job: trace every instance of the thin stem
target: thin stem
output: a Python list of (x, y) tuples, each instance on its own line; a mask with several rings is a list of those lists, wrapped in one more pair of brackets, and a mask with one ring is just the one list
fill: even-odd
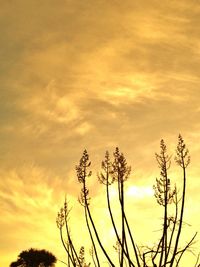
[[(95, 233), (95, 235), (99, 244), (99, 245), (101, 248), (103, 252), (110, 264), (110, 265), (114, 267), (114, 265), (105, 249), (102, 244), (97, 231), (92, 217), (91, 214), (88, 203), (86, 197), (85, 193), (84, 195), (85, 201), (86, 214), (90, 215), (89, 216), (90, 221), (92, 225), (93, 229)], [(85, 180), (83, 183), (84, 192), (87, 192), (85, 191), (86, 187)], [(93, 245), (95, 246), (94, 242)]]
[[(171, 234), (169, 243), (168, 247), (167, 258), (168, 258), (171, 248), (172, 244), (173, 237), (175, 232), (177, 222), (178, 212), (178, 206), (177, 191), (175, 194), (175, 216), (173, 224), (173, 226)], [(167, 261), (167, 259), (165, 260)]]
[(182, 197), (182, 201), (180, 217), (179, 225), (177, 235), (174, 249), (173, 254), (171, 260), (170, 267), (172, 267), (175, 259), (176, 254), (178, 247), (180, 237), (182, 228), (183, 219), (184, 207), (185, 201), (186, 185), (186, 169), (185, 167), (183, 155), (182, 154), (181, 160), (182, 158), (182, 162), (183, 166), (182, 164), (183, 174), (183, 186)]
[(63, 245), (63, 248), (64, 246), (66, 253), (67, 251), (68, 256), (71, 261), (74, 267), (75, 265), (76, 267), (75, 263), (74, 263), (69, 251), (68, 248), (67, 248), (63, 238), (62, 232), (62, 228), (60, 228), (60, 233), (61, 241)]
[(87, 226), (89, 233), (92, 243), (94, 249), (95, 255), (97, 262), (98, 267), (100, 267), (100, 264), (97, 251), (96, 247), (92, 234), (89, 224), (87, 212), (87, 207), (84, 207), (84, 209), (86, 221)]

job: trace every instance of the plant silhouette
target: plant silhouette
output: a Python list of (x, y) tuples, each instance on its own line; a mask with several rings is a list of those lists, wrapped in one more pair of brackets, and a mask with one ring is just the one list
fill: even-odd
[(56, 262), (56, 257), (51, 253), (50, 252), (43, 249), (44, 250), (39, 250), (31, 248), (31, 249), (23, 251), (18, 255), (18, 257), (17, 261), (11, 263), (10, 266), (11, 267), (53, 267)]
[[(194, 233), (184, 245), (181, 241), (183, 230), (183, 223), (185, 203), (187, 175), (187, 168), (190, 163), (190, 159), (189, 152), (181, 135), (179, 135), (174, 159), (180, 170), (182, 176), (181, 195), (179, 192), (176, 185), (173, 185), (168, 173), (171, 166), (172, 157), (168, 155), (167, 148), (163, 138), (160, 143), (160, 152), (155, 154), (160, 172), (160, 176), (153, 187), (154, 194), (157, 204), (163, 208), (162, 228), (159, 239), (155, 241), (152, 247), (146, 246), (139, 246), (134, 237), (134, 232), (127, 218), (127, 213), (125, 207), (124, 183), (129, 179), (132, 168), (128, 165), (124, 154), (120, 152), (119, 148), (116, 148), (113, 154), (113, 159), (110, 158), (109, 152), (105, 152), (105, 158), (102, 162), (100, 171), (97, 176), (100, 183), (105, 186), (105, 194), (109, 216), (111, 221), (115, 237), (113, 240), (115, 251), (118, 253), (117, 262), (110, 250), (106, 249), (93, 218), (92, 211), (90, 205), (91, 198), (87, 182), (93, 173), (90, 169), (91, 165), (88, 152), (84, 151), (79, 163), (76, 167), (77, 178), (81, 186), (79, 201), (83, 208), (83, 212), (91, 242), (91, 247), (90, 252), (92, 264), (96, 267), (100, 267), (105, 259), (110, 266), (143, 267), (178, 267), (182, 263), (183, 255), (187, 253), (191, 252), (197, 233)], [(68, 259), (68, 265), (84, 267), (89, 265), (82, 260), (78, 254), (70, 234), (69, 215), (70, 210), (66, 198), (64, 204), (58, 213), (56, 222), (59, 230), (62, 243), (66, 251)], [(110, 186), (116, 185), (118, 193), (118, 198), (120, 210), (120, 219), (116, 220), (113, 214), (110, 195)], [(199, 266), (199, 255), (194, 263), (190, 265), (194, 267)], [(66, 231), (66, 240), (64, 236), (64, 227)], [(100, 254), (105, 256), (103, 261)]]

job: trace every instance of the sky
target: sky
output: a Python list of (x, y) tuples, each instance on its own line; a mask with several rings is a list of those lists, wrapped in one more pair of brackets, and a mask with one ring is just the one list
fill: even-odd
[[(55, 221), (57, 213), (63, 202), (66, 194), (72, 207), (71, 218), (71, 228), (74, 239), (78, 246), (85, 242), (84, 219), (80, 216), (82, 209), (77, 200), (80, 189), (76, 176), (75, 170), (84, 149), (88, 150), (92, 163), (93, 174), (90, 186), (94, 216), (101, 232), (105, 224), (104, 190), (97, 182), (96, 173), (99, 169), (106, 150), (112, 154), (116, 146), (125, 154), (128, 164), (132, 166), (132, 172), (127, 187), (127, 201), (132, 210), (130, 217), (136, 230), (136, 239), (141, 244), (149, 243), (146, 237), (153, 237), (159, 226), (162, 213), (153, 196), (152, 187), (159, 172), (155, 158), (155, 153), (160, 151), (159, 145), (161, 138), (165, 139), (170, 154), (173, 158), (179, 132), (181, 133), (190, 151), (191, 163), (188, 169), (185, 221), (192, 226), (187, 226), (191, 235), (200, 230), (199, 205), (200, 172), (199, 165), (200, 141), (200, 2), (196, 0), (169, 1), (145, 0), (136, 1), (102, 0), (87, 1), (73, 0), (1, 0), (0, 19), (0, 203), (1, 210), (0, 229), (0, 266), (6, 267), (15, 260), (20, 252), (31, 247), (45, 249), (54, 253), (58, 259), (65, 261), (66, 257), (59, 238), (59, 233)], [(170, 171), (170, 178), (175, 181), (180, 178), (180, 171), (173, 161)], [(185, 264), (196, 261), (191, 253)], [(62, 263), (58, 262), (56, 267), (63, 267)], [(198, 242), (194, 247), (194, 251), (199, 247)], [(109, 229), (109, 240), (113, 239)]]

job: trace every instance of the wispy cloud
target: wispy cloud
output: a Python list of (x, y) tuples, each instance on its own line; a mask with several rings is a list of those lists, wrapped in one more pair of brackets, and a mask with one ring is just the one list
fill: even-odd
[[(37, 2), (20, 0), (2, 2), (0, 13), (1, 21), (1, 45), (0, 78), (1, 82), (0, 115), (1, 122), (0, 135), (1, 140), (0, 153), (1, 170), (0, 187), (0, 202), (3, 209), (1, 242), (3, 251), (12, 254), (17, 243), (19, 251), (33, 245), (46, 245), (33, 233), (37, 232), (49, 239), (49, 233), (55, 230), (54, 225), (55, 213), (66, 191), (70, 194), (72, 199), (76, 199), (79, 188), (74, 179), (75, 175), (74, 167), (78, 162), (83, 149), (87, 148), (91, 156), (95, 172), (99, 167), (101, 157), (106, 149), (112, 152), (115, 146), (120, 146), (134, 167), (133, 192), (144, 191), (151, 186), (156, 166), (153, 156), (159, 147), (159, 140), (164, 136), (173, 154), (177, 134), (181, 132), (189, 145), (192, 156), (191, 179), (188, 186), (192, 205), (199, 201), (197, 189), (199, 183), (197, 178), (199, 174), (198, 164), (199, 152), (200, 113), (199, 106), (200, 92), (199, 65), (200, 59), (199, 14), (200, 8), (197, 2), (188, 0), (168, 2), (150, 1), (94, 1), (87, 2), (66, 0)], [(102, 195), (94, 181), (90, 183), (94, 191), (96, 205), (99, 205)], [(190, 214), (195, 225), (195, 207)], [(142, 199), (141, 208), (146, 209)], [(75, 217), (80, 213), (75, 211)]]

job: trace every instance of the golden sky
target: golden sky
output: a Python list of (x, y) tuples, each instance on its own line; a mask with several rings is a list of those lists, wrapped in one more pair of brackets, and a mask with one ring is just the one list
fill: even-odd
[[(65, 260), (65, 255), (61, 244), (55, 222), (57, 212), (67, 194), (73, 207), (72, 221), (76, 242), (82, 237), (81, 221), (78, 217), (81, 211), (77, 198), (79, 190), (74, 168), (81, 156), (83, 149), (87, 148), (93, 164), (94, 175), (91, 187), (96, 214), (105, 214), (101, 201), (103, 197), (103, 188), (97, 186), (95, 175), (107, 149), (112, 153), (117, 145), (123, 151), (133, 170), (129, 183), (127, 195), (134, 213), (130, 216), (134, 222), (138, 242), (145, 242), (145, 237), (154, 235), (155, 231), (159, 229), (159, 220), (162, 216), (152, 196), (152, 186), (159, 174), (154, 154), (159, 151), (160, 138), (165, 138), (170, 153), (174, 154), (178, 133), (182, 134), (189, 148), (192, 160), (188, 172), (188, 180), (186, 212), (186, 221), (191, 224), (190, 233), (200, 230), (199, 217), (200, 188), (199, 169), (200, 141), (200, 0), (174, 0), (162, 1), (154, 0), (126, 1), (112, 0), (9, 0), (1, 1), (0, 16), (0, 77), (1, 83), (0, 96), (0, 141), (0, 205), (1, 209), (0, 230), (0, 266), (7, 267), (21, 251), (31, 247), (48, 249), (60, 259)], [(172, 163), (171, 176), (175, 181), (178, 174), (177, 167)], [(96, 216), (99, 226), (104, 224), (103, 216)], [(58, 262), (57, 267), (65, 266)], [(77, 240), (75, 233), (80, 233)], [(145, 224), (149, 221), (149, 229)]]

